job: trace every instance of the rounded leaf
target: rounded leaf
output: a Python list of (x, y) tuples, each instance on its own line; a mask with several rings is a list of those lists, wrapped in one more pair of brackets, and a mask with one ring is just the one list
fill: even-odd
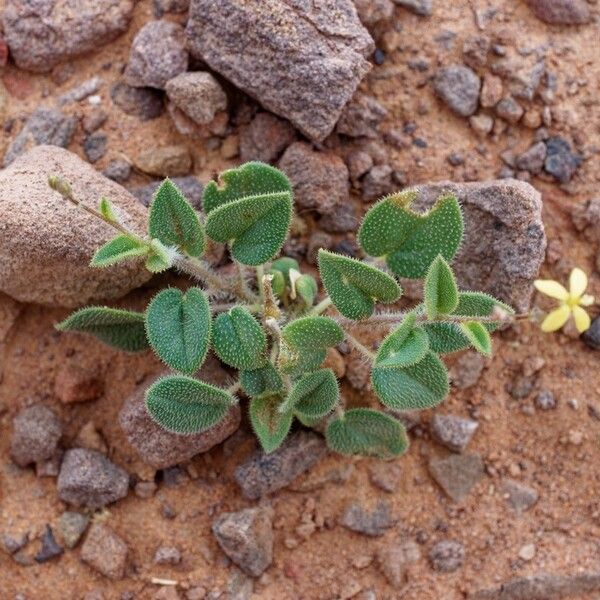
[(357, 408), (346, 411), (343, 415), (330, 422), (326, 432), (326, 439), (330, 448), (341, 454), (350, 455), (357, 454), (367, 456), (376, 456), (382, 458), (389, 458), (398, 456), (404, 453), (408, 447), (408, 439), (404, 427), (395, 419), (378, 411), (366, 408)]
[(264, 366), (253, 370), (241, 371), (239, 375), (240, 380), (240, 384), (243, 390), (248, 396), (253, 397), (258, 396), (267, 392), (279, 392), (283, 390), (283, 382), (278, 372), (271, 363), (266, 363)]
[(203, 291), (198, 288), (190, 288), (184, 293), (175, 287), (161, 291), (156, 295), (147, 308), (146, 317), (146, 332), (151, 345), (157, 354), (168, 366), (183, 373), (192, 374), (199, 368), (206, 356), (209, 347), (211, 330), (211, 316), (209, 303)]
[(401, 368), (380, 368), (374, 366), (371, 377), (373, 388), (381, 402), (388, 407), (399, 410), (420, 410), (435, 407), (448, 395), (449, 385), (447, 372), (443, 363), (433, 352), (429, 351), (422, 360), (410, 366)]
[(406, 191), (386, 197), (372, 207), (368, 212), (359, 231), (358, 239), (361, 246), (368, 255), (385, 258), (388, 266), (396, 276), (410, 278), (423, 278), (432, 262), (439, 253), (449, 262), (454, 257), (461, 243), (464, 227), (460, 206), (455, 196), (446, 195), (439, 198), (431, 210), (425, 213), (417, 213), (411, 210), (411, 205), (418, 195), (416, 191)]
[(98, 249), (91, 260), (90, 266), (97, 267), (107, 267), (122, 261), (147, 255), (150, 249), (147, 245), (126, 235), (119, 235), (110, 240)]
[(225, 417), (236, 400), (224, 390), (186, 376), (169, 376), (155, 382), (146, 392), (146, 406), (150, 415), (160, 426), (169, 431), (182, 434), (191, 434), (204, 431), (215, 425)]
[(165, 246), (175, 246), (190, 256), (196, 257), (201, 255), (205, 248), (205, 238), (203, 228), (195, 211), (172, 181), (166, 179), (158, 189), (151, 204), (149, 216), (149, 233), (152, 238), (159, 239)]
[(249, 414), (252, 427), (265, 453), (270, 453), (277, 449), (285, 439), (290, 430), (293, 419), (292, 412), (281, 413), (279, 409), (282, 402), (282, 397), (278, 394), (268, 393), (252, 398), (250, 402)]
[(283, 412), (291, 411), (300, 416), (307, 419), (317, 419), (330, 413), (339, 402), (339, 387), (336, 377), (331, 369), (323, 369), (307, 374), (297, 381), (279, 410)]
[(318, 287), (316, 280), (311, 275), (303, 274), (295, 281), (295, 287), (297, 294), (307, 306), (312, 306), (317, 295)]
[(271, 270), (278, 271), (284, 275), (286, 283), (289, 285), (290, 282), (289, 277), (289, 271), (292, 269), (299, 271), (300, 268), (298, 263), (294, 258), (284, 256), (272, 262), (271, 266)]
[(55, 327), (59, 330), (86, 333), (93, 335), (106, 344), (124, 351), (135, 352), (144, 350), (149, 347), (144, 324), (144, 313), (130, 311), (105, 307), (87, 307), (76, 311)]
[(214, 321), (212, 339), (215, 352), (223, 362), (235, 368), (245, 370), (253, 370), (263, 365), (267, 341), (264, 331), (252, 314), (242, 307), (234, 307), (229, 312), (220, 314)]
[(375, 359), (374, 365), (379, 368), (392, 368), (409, 366), (418, 362), (423, 359), (429, 348), (429, 341), (426, 333), (422, 328), (416, 326), (416, 314), (412, 312), (405, 317), (400, 326), (388, 335), (383, 341), (380, 346)]
[(356, 320), (367, 318), (374, 312), (375, 300), (387, 303), (396, 301), (400, 296), (402, 291), (398, 283), (390, 276), (378, 269), (352, 258), (340, 255), (321, 249), (318, 256), (319, 269), (324, 286), (333, 303), (340, 313), (348, 318)]
[(424, 302), (428, 318), (432, 320), (436, 319), (440, 315), (449, 314), (457, 308), (459, 300), (459, 294), (458, 289), (454, 275), (450, 267), (441, 255), (438, 255), (430, 266), (425, 279), (424, 292)]
[(477, 351), (487, 356), (490, 356), (492, 352), (492, 344), (489, 332), (481, 323), (474, 321), (460, 323), (460, 327), (461, 331)]
[(342, 329), (333, 319), (323, 316), (310, 316), (297, 319), (291, 322), (284, 327), (282, 331), (282, 336), (286, 343), (293, 348), (301, 352), (313, 352), (337, 345), (343, 341), (344, 337), (344, 333)]

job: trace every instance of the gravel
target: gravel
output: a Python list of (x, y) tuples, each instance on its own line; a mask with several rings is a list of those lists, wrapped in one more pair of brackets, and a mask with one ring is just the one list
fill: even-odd
[(472, 115), (476, 112), (478, 105), (481, 83), (480, 79), (474, 71), (468, 67), (456, 64), (450, 66), (444, 67), (438, 70), (433, 81), (434, 90), (440, 98), (453, 112), (462, 117), (468, 117)]
[(437, 414), (433, 416), (431, 423), (431, 428), (433, 436), (438, 442), (455, 452), (463, 452), (469, 443), (478, 427), (478, 423), (470, 419), (460, 417), (453, 415), (439, 415)]
[(57, 449), (59, 441), (62, 436), (63, 431), (61, 422), (56, 414), (51, 409), (38, 404), (21, 410), (13, 421), (13, 430), (10, 449), (11, 458), (18, 465), (23, 467), (50, 459)]
[(371, 510), (365, 509), (361, 504), (353, 503), (347, 506), (342, 515), (339, 521), (341, 525), (352, 531), (372, 537), (377, 537), (381, 536), (394, 525), (394, 521), (391, 515), (391, 507), (389, 503), (384, 501), (379, 501), (375, 507)]
[(451, 573), (457, 570), (463, 565), (465, 557), (465, 549), (462, 543), (452, 540), (442, 540), (435, 544), (431, 549), (428, 556), (431, 567), (436, 571), (443, 573)]
[(429, 471), (434, 479), (447, 495), (451, 499), (455, 502), (462, 502), (468, 496), (472, 489), (480, 480), (484, 474), (484, 464), (482, 459), (479, 455), (473, 454), (456, 454), (443, 458), (434, 458), (429, 461)]

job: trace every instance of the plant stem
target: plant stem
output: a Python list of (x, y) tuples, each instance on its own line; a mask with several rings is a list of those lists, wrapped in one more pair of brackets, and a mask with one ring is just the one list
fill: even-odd
[(264, 265), (257, 265), (256, 268), (256, 281), (259, 297), (262, 303), (263, 297), (263, 285), (264, 269)]
[(346, 339), (350, 342), (353, 347), (361, 353), (372, 361), (374, 361), (375, 357), (375, 353), (368, 348), (364, 345), (357, 339), (349, 333), (345, 332)]
[(331, 298), (327, 296), (311, 309), (308, 313), (308, 315), (318, 315), (322, 313), (333, 304)]
[(234, 395), (239, 391), (241, 390), (241, 385), (239, 381), (240, 380), (238, 380), (228, 387), (226, 391), (230, 394)]
[(256, 302), (258, 298), (249, 288), (246, 281), (244, 270), (244, 266), (240, 262), (233, 260), (236, 267), (237, 274), (235, 284), (235, 292), (237, 296), (242, 298), (250, 302)]

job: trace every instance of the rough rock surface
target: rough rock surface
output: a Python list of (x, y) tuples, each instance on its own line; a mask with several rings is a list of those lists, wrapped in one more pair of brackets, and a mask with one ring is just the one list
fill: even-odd
[(129, 485), (129, 477), (126, 471), (116, 465), (103, 455), (95, 450), (77, 448), (69, 450), (65, 453), (57, 483), (58, 492), (60, 499), (73, 505), (91, 508), (100, 508), (127, 496)]
[(446, 458), (432, 459), (429, 464), (429, 469), (432, 476), (449, 497), (456, 502), (460, 502), (466, 498), (475, 484), (480, 480), (484, 473), (484, 465), (480, 456), (472, 454), (463, 454), (461, 455), (452, 455)]
[(56, 64), (92, 50), (103, 44), (107, 43), (126, 31), (132, 16), (135, 0), (105, 0), (101, 2), (94, 0), (6, 0), (3, 16), (4, 34), (12, 56), (19, 68), (39, 72), (49, 72)]
[(588, 3), (584, 0), (527, 0), (527, 3), (537, 18), (549, 24), (562, 25), (581, 25), (589, 22), (591, 18), (590, 9)]
[(385, 531), (393, 527), (394, 521), (392, 517), (389, 503), (380, 500), (375, 507), (371, 510), (366, 509), (358, 503), (353, 503), (346, 507), (340, 519), (340, 524), (349, 529), (358, 533), (372, 537), (376, 537), (384, 535)]
[(35, 146), (46, 144), (66, 148), (71, 141), (77, 125), (76, 117), (68, 116), (58, 110), (50, 108), (38, 108), (29, 118), (20, 132), (10, 144), (4, 158), (4, 167), (13, 162), (16, 158)]
[(56, 414), (49, 408), (38, 404), (21, 410), (13, 421), (13, 431), (10, 451), (11, 457), (16, 464), (22, 467), (49, 459), (54, 453), (62, 434), (62, 425)]
[(70, 182), (75, 196), (90, 206), (96, 206), (102, 196), (108, 197), (118, 209), (129, 226), (139, 231), (145, 231), (147, 217), (145, 208), (123, 188), (100, 174), (74, 154), (54, 146), (38, 146), (22, 156), (0, 173), (0, 211), (3, 216), (0, 225), (0, 289), (18, 301), (73, 307), (119, 297), (148, 280), (151, 276), (140, 263), (129, 262), (106, 269), (96, 269), (89, 267), (90, 260), (97, 248), (115, 235), (112, 228), (70, 204), (48, 186), (48, 175), (57, 175)]
[(204, 125), (210, 123), (214, 119), (218, 112), (226, 110), (227, 106), (227, 97), (222, 87), (211, 73), (199, 72), (182, 73), (171, 79), (166, 84), (166, 91), (171, 101), (197, 124)]
[(188, 66), (188, 53), (185, 47), (185, 36), (183, 28), (176, 23), (160, 20), (149, 22), (140, 29), (133, 41), (130, 52), (128, 64), (124, 74), (127, 83), (136, 87), (149, 87), (161, 89), (165, 88), (167, 81), (186, 71)]
[(245, 462), (237, 467), (235, 471), (235, 478), (245, 498), (252, 500), (256, 500), (262, 496), (276, 491), (286, 486), (294, 479), (314, 466), (327, 452), (327, 448), (322, 437), (310, 432), (299, 432), (289, 437), (276, 451), (266, 455), (262, 450), (258, 450)]
[(310, 145), (304, 142), (296, 142), (287, 148), (279, 163), (279, 168), (285, 172), (293, 186), (295, 203), (301, 209), (314, 209), (323, 214), (333, 213), (338, 206), (349, 202), (349, 175), (347, 167), (341, 158), (334, 153), (325, 151), (321, 152), (312, 149)]
[(433, 86), (436, 93), (445, 104), (455, 113), (459, 116), (468, 117), (474, 114), (477, 110), (481, 83), (480, 79), (472, 69), (463, 65), (451, 65), (438, 70), (433, 81)]
[(164, 110), (164, 105), (162, 95), (158, 90), (151, 88), (140, 88), (131, 86), (124, 82), (119, 82), (112, 87), (110, 93), (112, 102), (120, 108), (125, 113), (129, 115), (138, 117), (142, 121), (151, 120), (160, 117)]
[(289, 120), (308, 137), (320, 142), (332, 131), (345, 105), (370, 67), (366, 58), (373, 49), (373, 42), (367, 31), (359, 21), (355, 7), (351, 0), (315, 4), (296, 0), (265, 0), (259, 3), (250, 3), (243, 0), (191, 0), (187, 30), (190, 51), (193, 57), (203, 60), (213, 69), (260, 102), (267, 109)]
[(125, 570), (127, 560), (128, 548), (126, 544), (113, 530), (101, 523), (95, 523), (91, 528), (81, 548), (81, 559), (94, 569), (106, 577), (116, 580), (124, 578)]
[[(187, 200), (191, 203), (194, 208), (200, 210), (202, 203), (202, 195), (204, 187), (202, 183), (194, 176), (188, 176), (184, 177), (177, 177), (171, 178), (172, 183), (180, 190)], [(160, 180), (146, 185), (133, 188), (129, 190), (144, 206), (149, 207), (156, 192), (162, 184), (162, 180)]]
[[(129, 442), (137, 452), (143, 462), (157, 469), (169, 467), (188, 460), (196, 455), (207, 451), (223, 441), (238, 429), (241, 417), (240, 409), (238, 405), (233, 406), (225, 419), (216, 425), (203, 432), (184, 436), (169, 432), (160, 427), (150, 416), (146, 409), (144, 398), (145, 391), (149, 384), (144, 384), (140, 389), (127, 399), (119, 415), (119, 423), (126, 435)], [(200, 374), (203, 380), (218, 384), (224, 382), (218, 380), (218, 376), (211, 376), (204, 366)]]
[(254, 117), (250, 124), (240, 131), (240, 157), (242, 162), (255, 160), (270, 163), (278, 159), (281, 154), (295, 139), (296, 135), (294, 129), (289, 122), (266, 112), (261, 112)]
[(465, 558), (465, 549), (462, 543), (452, 540), (442, 540), (434, 545), (430, 551), (428, 557), (431, 565), (434, 570), (444, 573), (450, 573), (455, 571), (462, 566)]
[(258, 577), (272, 564), (274, 537), (272, 523), (272, 509), (259, 507), (246, 509), (236, 512), (223, 513), (213, 523), (212, 530), (220, 546), (230, 559), (235, 563), (247, 574), (254, 577)]
[(435, 439), (449, 449), (455, 452), (463, 452), (467, 446), (478, 427), (477, 421), (452, 415), (443, 415), (437, 414), (432, 418), (431, 425), (432, 433)]
[(532, 282), (536, 277), (545, 255), (546, 239), (541, 213), (541, 196), (532, 186), (524, 182), (507, 179), (498, 181), (456, 184), (443, 182), (418, 186), (421, 196), (416, 205), (422, 208), (430, 206), (442, 192), (449, 191), (456, 194), (463, 208), (466, 228), (462, 246), (453, 264), (460, 286), (464, 289), (475, 289), (488, 292), (514, 307), (517, 312), (528, 312), (533, 291)]

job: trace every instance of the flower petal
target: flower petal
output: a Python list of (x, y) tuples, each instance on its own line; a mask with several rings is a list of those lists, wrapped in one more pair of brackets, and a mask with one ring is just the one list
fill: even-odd
[(586, 294), (585, 294), (580, 298), (579, 302), (579, 306), (590, 306), (594, 304), (595, 300), (594, 296)]
[(565, 288), (559, 283), (553, 280), (535, 280), (534, 285), (538, 291), (548, 296), (562, 301), (566, 301), (570, 295)]
[(574, 268), (570, 274), (569, 283), (569, 289), (571, 297), (577, 298), (584, 294), (588, 284), (588, 278), (586, 274), (582, 269), (578, 268)]
[(576, 327), (579, 333), (583, 333), (589, 328), (591, 324), (591, 320), (589, 316), (585, 310), (579, 306), (576, 306), (572, 308)]
[(571, 310), (567, 305), (563, 305), (558, 308), (547, 315), (541, 325), (542, 332), (554, 332), (561, 328), (568, 320)]

